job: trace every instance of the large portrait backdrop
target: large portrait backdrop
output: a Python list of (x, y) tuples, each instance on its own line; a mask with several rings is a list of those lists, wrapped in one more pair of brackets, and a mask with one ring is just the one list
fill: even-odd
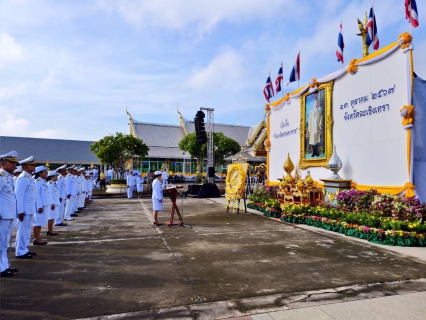
[[(337, 71), (318, 80), (318, 86), (315, 91), (309, 92), (309, 86), (305, 86), (289, 94), (289, 99), (281, 99), (271, 104), (268, 119), (268, 137), (270, 144), (268, 155), (268, 180), (272, 183), (277, 183), (284, 174), (283, 166), (288, 152), (300, 176), (305, 177), (309, 169), (313, 180), (328, 179), (332, 173), (327, 167), (335, 145), (343, 166), (339, 173), (343, 179), (352, 179), (357, 185), (370, 186), (402, 186), (409, 181), (409, 167), (410, 155), (407, 131), (402, 125), (400, 111), (406, 104), (412, 104), (409, 100), (411, 89), (411, 54), (399, 49), (390, 52), (386, 48), (359, 60), (363, 63), (356, 72)], [(342, 74), (337, 77), (332, 76), (338, 72)], [(335, 81), (325, 82), (329, 78)], [(382, 53), (383, 59), (378, 58)]]
[(332, 98), (333, 80), (324, 84), (319, 85), (315, 92), (308, 92), (303, 95), (300, 100), (301, 104), (300, 137), (301, 146), (300, 149), (304, 151), (300, 153), (299, 168), (304, 169), (304, 168), (317, 166), (326, 167), (329, 159), (332, 153)]

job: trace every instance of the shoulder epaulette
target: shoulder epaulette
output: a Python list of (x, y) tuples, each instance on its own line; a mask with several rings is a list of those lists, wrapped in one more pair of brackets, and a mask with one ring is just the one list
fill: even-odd
[(34, 180), (38, 182), (39, 180), (39, 179), (38, 177), (37, 179)]
[(52, 184), (54, 182), (52, 181), (48, 181), (49, 184)]
[(1, 171), (0, 174), (0, 176), (4, 177), (5, 176), (5, 172), (3, 171)]

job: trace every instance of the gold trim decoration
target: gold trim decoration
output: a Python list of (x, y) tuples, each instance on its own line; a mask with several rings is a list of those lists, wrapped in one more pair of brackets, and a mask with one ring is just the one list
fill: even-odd
[(415, 191), (415, 187), (412, 183), (408, 182), (403, 185), (405, 186), (385, 186), (363, 185), (359, 185), (353, 181), (350, 183), (350, 187), (359, 190), (364, 191), (372, 189), (377, 191), (377, 192), (382, 194), (384, 193), (394, 195), (398, 195), (405, 191), (405, 192), (404, 196), (410, 198), (415, 196), (414, 189)]
[(355, 58), (351, 60), (347, 69), (347, 72), (353, 74), (358, 71), (358, 66), (356, 66), (357, 59)]
[(403, 116), (402, 123), (403, 126), (410, 125), (414, 124), (415, 116), (415, 110), (413, 105), (404, 105), (402, 109), (400, 109), (400, 114), (402, 118)]
[(285, 96), (282, 98), (286, 101), (289, 101), (290, 97), (290, 93), (288, 91)]
[(404, 49), (410, 46), (411, 43), (413, 38), (412, 37), (408, 32), (404, 32), (398, 37), (398, 41), (401, 49)]
[(332, 135), (332, 127), (333, 123), (332, 114), (332, 94), (334, 82), (333, 80), (328, 82), (320, 84), (316, 92), (317, 92), (323, 89), (325, 90), (325, 94), (324, 127), (325, 125), (324, 131), (325, 137), (323, 141), (325, 142), (325, 157), (320, 159), (305, 159), (305, 142), (306, 123), (305, 125), (306, 113), (305, 104), (307, 96), (314, 93), (307, 92), (302, 95), (300, 99), (301, 104), (300, 106), (301, 110), (300, 127), (300, 152), (299, 169), (305, 169), (311, 167), (323, 167), (328, 168), (328, 163), (331, 156), (333, 152)]
[(268, 116), (271, 112), (270, 104), (265, 104), (265, 110)]
[(265, 149), (266, 151), (270, 151), (270, 148), (271, 144), (269, 139), (267, 139), (269, 138), (265, 139), (264, 143)]
[(312, 89), (316, 88), (318, 84), (316, 78), (312, 78), (310, 82), (309, 83), (310, 88)]

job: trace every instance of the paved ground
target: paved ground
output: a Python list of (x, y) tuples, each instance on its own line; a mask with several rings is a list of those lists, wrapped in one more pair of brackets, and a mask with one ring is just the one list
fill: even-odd
[[(113, 319), (175, 318), (206, 319), (252, 315), (252, 319), (285, 319), (294, 317), (290, 312), (308, 312), (301, 319), (333, 317), (330, 307), (347, 303), (356, 303), (367, 310), (365, 299), (390, 299), (383, 296), (402, 297), (421, 307), (413, 310), (426, 313), (420, 301), (426, 299), (426, 267), (421, 257), (417, 259), (376, 246), (332, 233), (319, 232), (275, 222), (252, 214), (227, 214), (222, 199), (187, 199), (177, 202), (184, 214), (184, 221), (193, 228), (154, 227), (152, 223), (150, 198), (140, 200), (116, 199), (98, 199), (74, 221), (62, 229), (58, 237), (50, 238), (47, 246), (30, 248), (39, 254), (34, 260), (13, 260), (13, 266), (19, 269), (18, 275), (9, 279), (1, 278), (1, 319), (60, 319), (98, 317)], [(167, 200), (160, 221), (168, 220), (171, 202)]]

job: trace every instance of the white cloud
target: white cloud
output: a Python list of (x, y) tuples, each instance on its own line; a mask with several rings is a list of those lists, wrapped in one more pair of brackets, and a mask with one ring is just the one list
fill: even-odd
[(237, 85), (244, 73), (240, 55), (233, 50), (228, 50), (221, 53), (212, 60), (206, 67), (193, 71), (186, 83), (186, 86), (196, 90), (204, 89), (208, 91), (215, 90), (225, 87), (230, 91), (234, 91), (236, 88), (231, 84)]
[(57, 80), (57, 71), (55, 70), (50, 70), (48, 75), (41, 81), (40, 86), (40, 92), (43, 93), (48, 92), (51, 87)]
[(15, 136), (26, 136), (29, 124), (29, 121), (25, 119), (21, 118), (17, 118), (12, 114), (7, 114), (6, 112), (2, 112), (2, 116), (0, 119), (0, 135)]
[(25, 85), (21, 84), (21, 85), (5, 87), (0, 87), (0, 100), (7, 99), (9, 99), (13, 97), (24, 93), (26, 88)]
[(22, 46), (17, 43), (13, 37), (6, 33), (2, 33), (0, 36), (0, 65), (4, 65), (12, 62), (15, 61), (21, 60), (23, 57), (23, 51)]
[(111, 14), (116, 11), (126, 22), (139, 28), (150, 26), (167, 30), (176, 30), (180, 32), (184, 31), (198, 34), (209, 33), (222, 21), (237, 23), (249, 19), (264, 19), (276, 17), (276, 12), (285, 12), (284, 7), (292, 1), (274, 0), (270, 0), (266, 3), (255, 0), (218, 0), (209, 2), (196, 0), (184, 0), (180, 1), (170, 0), (158, 0), (154, 1), (148, 0), (143, 1), (139, 0), (124, 0), (120, 1), (104, 0), (98, 0), (97, 3), (106, 13)]

